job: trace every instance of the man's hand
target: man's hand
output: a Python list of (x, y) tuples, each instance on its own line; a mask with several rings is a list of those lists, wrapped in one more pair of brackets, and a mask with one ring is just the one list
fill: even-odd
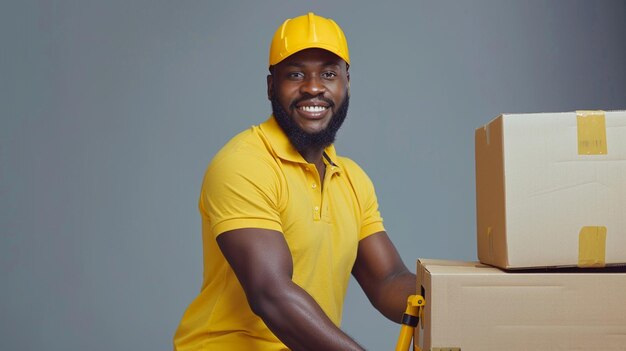
[(364, 350), (358, 344), (337, 328), (308, 293), (292, 281), (293, 265), (291, 254), (282, 233), (271, 230), (250, 228), (228, 231), (217, 236), (217, 242), (222, 252), (234, 271), (245, 292), (252, 311), (260, 317), (274, 334), (287, 346), (293, 350)]

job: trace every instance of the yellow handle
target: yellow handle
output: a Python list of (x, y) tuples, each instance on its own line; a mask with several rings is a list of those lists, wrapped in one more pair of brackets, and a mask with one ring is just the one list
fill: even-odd
[(398, 341), (396, 346), (395, 351), (405, 351), (409, 350), (413, 336), (414, 328), (407, 325), (402, 325), (401, 328), (400, 334), (398, 338)]
[[(420, 295), (410, 295), (407, 300), (407, 307), (403, 316), (401, 329), (396, 346), (395, 351), (405, 351), (409, 350), (413, 336), (416, 325), (417, 326), (423, 307), (425, 304), (425, 299)], [(417, 345), (413, 345), (416, 351), (421, 351)]]

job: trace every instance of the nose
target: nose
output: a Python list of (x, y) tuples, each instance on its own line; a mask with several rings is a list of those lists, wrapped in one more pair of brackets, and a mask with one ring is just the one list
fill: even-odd
[(321, 94), (323, 94), (326, 90), (324, 83), (320, 77), (316, 75), (311, 75), (306, 78), (302, 83), (300, 87), (300, 92), (303, 94), (308, 94), (314, 96)]

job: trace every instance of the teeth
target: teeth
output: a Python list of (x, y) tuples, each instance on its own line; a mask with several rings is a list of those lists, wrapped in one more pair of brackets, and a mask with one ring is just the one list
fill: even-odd
[(300, 109), (307, 112), (321, 112), (327, 109), (327, 107), (321, 106), (301, 106)]

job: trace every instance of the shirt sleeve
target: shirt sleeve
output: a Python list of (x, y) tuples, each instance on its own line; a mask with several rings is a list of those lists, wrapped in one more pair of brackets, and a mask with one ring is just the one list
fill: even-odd
[(199, 208), (202, 215), (207, 217), (211, 227), (211, 232), (215, 237), (227, 231), (244, 228), (258, 228), (282, 231), (279, 209), (279, 194), (280, 186), (278, 173), (270, 160), (248, 150), (232, 152), (215, 158), (206, 171), (199, 201)]
[(368, 236), (381, 231), (385, 231), (383, 224), (383, 219), (380, 213), (378, 203), (373, 184), (370, 179), (366, 175), (366, 178), (369, 184), (368, 191), (364, 195), (363, 200), (364, 198), (363, 214), (363, 218), (359, 238), (359, 240), (366, 238)]
[(385, 230), (383, 223), (383, 219), (380, 213), (377, 197), (375, 192), (375, 188), (371, 180), (359, 165), (349, 159), (343, 157), (343, 162), (349, 174), (350, 179), (356, 191), (361, 213), (361, 222), (359, 234), (359, 241), (371, 235)]

